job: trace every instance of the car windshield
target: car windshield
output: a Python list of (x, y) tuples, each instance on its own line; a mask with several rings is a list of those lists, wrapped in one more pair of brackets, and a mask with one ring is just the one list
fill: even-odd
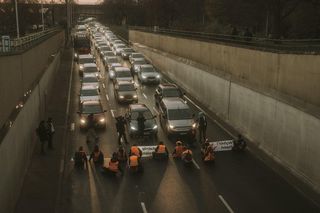
[(95, 77), (86, 77), (84, 78), (83, 79), (83, 83), (89, 83), (98, 82), (97, 78)]
[(179, 89), (173, 88), (171, 89), (164, 89), (163, 92), (163, 97), (180, 97), (181, 95), (181, 93)]
[(146, 67), (141, 70), (141, 71), (145, 73), (150, 73), (155, 72), (154, 68), (150, 67)]
[(143, 55), (141, 54), (133, 54), (132, 57), (135, 58), (143, 58)]
[(83, 105), (83, 113), (89, 114), (92, 113), (102, 113), (102, 110), (100, 105)]
[(131, 119), (133, 120), (137, 120), (137, 119), (139, 115), (139, 113), (141, 113), (142, 112), (145, 119), (148, 120), (153, 119), (153, 116), (151, 112), (149, 111), (151, 110), (145, 109), (144, 110), (134, 111), (132, 111), (131, 115)]
[(107, 51), (103, 51), (102, 54), (106, 56), (114, 56), (113, 52)]
[(79, 64), (92, 63), (94, 63), (94, 59), (92, 58), (79, 58)]
[(109, 51), (111, 49), (109, 47), (105, 46), (104, 46), (99, 49), (102, 51)]
[(86, 67), (84, 71), (87, 72), (98, 72), (97, 68), (95, 67)]
[(147, 63), (143, 60), (138, 60), (140, 61), (135, 61), (134, 64), (136, 65), (140, 65), (145, 64)]
[(95, 89), (89, 89), (91, 90), (86, 89), (85, 90), (81, 90), (81, 96), (97, 96), (98, 95), (98, 91)]
[(124, 49), (123, 50), (123, 51), (129, 53), (134, 52), (134, 50), (129, 48), (128, 49), (126, 48)]
[(129, 72), (131, 71), (120, 71), (116, 72), (117, 74), (116, 73), (117, 77), (132, 77), (131, 73)]
[(171, 109), (173, 110), (168, 110), (168, 116), (169, 120), (183, 120), (192, 119), (192, 117), (191, 113), (189, 109)]
[(121, 48), (125, 48), (125, 45), (117, 45), (116, 48), (121, 49)]
[(119, 85), (119, 89), (117, 90), (122, 91), (134, 91), (135, 89), (134, 85), (132, 84), (122, 84), (124, 85)]
[(118, 63), (119, 62), (117, 58), (109, 58), (108, 61), (108, 63)]

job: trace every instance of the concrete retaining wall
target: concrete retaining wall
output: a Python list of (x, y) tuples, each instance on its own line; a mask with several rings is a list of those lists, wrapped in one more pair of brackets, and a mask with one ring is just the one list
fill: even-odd
[[(129, 35), (130, 41), (141, 44), (194, 61), (207, 66), (212, 70), (220, 70), (229, 74), (234, 79), (242, 80), (246, 85), (263, 90), (268, 93), (273, 92), (277, 92), (302, 101), (302, 104), (308, 103), (320, 107), (320, 55), (305, 55), (283, 54), (268, 52), (237, 47), (220, 44), (175, 37), (138, 31), (130, 30)], [(288, 101), (292, 101), (289, 97)]]
[(36, 139), (35, 129), (37, 128), (40, 119), (43, 119), (45, 111), (46, 99), (45, 94), (50, 92), (55, 74), (59, 67), (60, 61), (60, 53), (58, 53), (52, 62), (45, 71), (40, 81), (33, 90), (28, 100), (24, 105), (5, 138), (0, 145), (0, 166), (1, 170), (0, 181), (0, 211), (10, 213), (14, 211), (15, 205), (18, 198), (29, 163), (33, 152)]
[(320, 120), (317, 118), (270, 96), (252, 90), (232, 80), (231, 75), (219, 76), (185, 63), (177, 56), (156, 50), (135, 43), (134, 48), (146, 55), (152, 62), (158, 68), (210, 110), (247, 137), (261, 149), (278, 162), (310, 186), (316, 191), (320, 193), (320, 151), (320, 145), (319, 141), (320, 135)]
[(3, 102), (1, 102), (0, 119), (0, 128), (8, 117), (11, 112), (18, 103), (18, 101), (22, 98), (24, 93), (29, 90), (31, 85), (37, 80), (47, 65), (50, 56), (58, 51), (64, 43), (64, 32), (60, 32), (45, 41), (25, 52), (21, 54), (6, 56), (0, 56), (0, 100), (6, 100)]

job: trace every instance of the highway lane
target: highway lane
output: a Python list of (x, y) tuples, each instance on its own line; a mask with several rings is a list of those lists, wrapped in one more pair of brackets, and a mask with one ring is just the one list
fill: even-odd
[[(68, 163), (65, 195), (68, 201), (65, 205), (65, 212), (143, 212), (143, 207), (149, 212), (228, 212), (228, 205), (236, 212), (316, 212), (315, 207), (292, 187), (259, 160), (249, 153), (235, 153), (229, 152), (217, 153), (217, 163), (213, 166), (208, 166), (201, 163), (199, 146), (197, 143), (194, 148), (196, 166), (187, 169), (182, 163), (171, 158), (166, 162), (160, 162), (149, 159), (143, 159), (145, 171), (142, 175), (133, 175), (126, 172), (122, 178), (116, 178), (104, 177), (91, 163), (88, 170), (81, 172), (74, 171), (72, 160)], [(98, 132), (100, 139), (99, 145), (106, 156), (110, 156), (117, 148), (117, 139), (114, 116), (125, 114), (126, 105), (116, 103), (113, 93), (113, 85), (107, 77), (103, 80), (105, 86), (102, 90), (102, 101), (106, 111), (107, 130)], [(68, 154), (68, 160), (72, 157), (75, 150), (82, 144), (87, 152), (92, 152), (93, 144), (86, 144), (86, 133), (79, 130), (78, 105), (78, 95), (80, 86), (77, 67), (73, 71), (72, 93), (69, 124), (75, 123), (75, 129), (70, 131), (68, 141), (69, 145)], [(146, 104), (151, 110), (154, 106), (153, 94), (156, 86), (149, 86), (139, 85), (138, 94), (140, 103)], [(223, 140), (232, 138), (212, 120), (209, 120), (208, 131), (208, 137), (212, 140)], [(174, 142), (167, 139), (158, 122), (159, 130), (158, 139), (163, 141), (171, 152), (174, 147)], [(130, 144), (137, 143), (145, 145), (157, 144), (157, 141), (151, 141), (146, 138), (143, 142), (135, 140), (130, 140)], [(96, 63), (100, 66), (101, 72), (105, 72), (102, 64), (98, 58)], [(198, 108), (191, 104), (192, 110), (197, 114)], [(125, 60), (124, 65), (130, 66)]]

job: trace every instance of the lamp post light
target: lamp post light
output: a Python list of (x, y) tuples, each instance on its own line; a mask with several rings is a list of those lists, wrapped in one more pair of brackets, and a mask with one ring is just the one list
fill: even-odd
[(15, 0), (15, 8), (16, 22), (17, 36), (18, 39), (20, 37), (19, 26), (19, 19), (18, 10), (17, 3), (18, 5), (17, 0)]

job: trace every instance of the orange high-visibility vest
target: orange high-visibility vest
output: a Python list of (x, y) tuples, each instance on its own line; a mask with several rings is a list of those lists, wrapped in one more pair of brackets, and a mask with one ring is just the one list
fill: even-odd
[(133, 167), (138, 166), (138, 157), (134, 155), (131, 155), (130, 158), (130, 167)]
[(183, 153), (184, 147), (180, 145), (181, 146), (176, 146), (175, 149), (175, 156), (180, 157), (181, 157), (182, 153)]
[(139, 148), (136, 146), (132, 146), (131, 149), (131, 154), (135, 154), (136, 156), (140, 157), (140, 155)]
[(113, 171), (114, 172), (118, 172), (119, 168), (119, 166), (118, 168), (119, 162), (117, 161), (114, 162), (110, 161), (109, 164), (109, 170)]
[(165, 147), (166, 149), (165, 145), (158, 145), (158, 148), (157, 153), (165, 153), (166, 152)]

